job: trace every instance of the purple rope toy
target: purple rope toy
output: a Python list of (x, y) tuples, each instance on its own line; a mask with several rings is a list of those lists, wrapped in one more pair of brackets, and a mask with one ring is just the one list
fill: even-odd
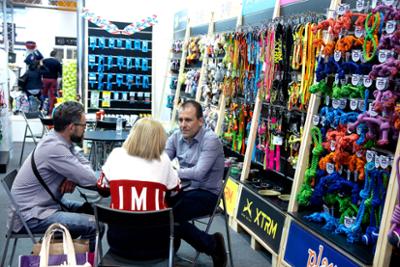
[[(398, 248), (400, 248), (400, 204), (397, 204), (393, 212), (391, 223), (392, 221), (392, 225), (389, 231), (388, 236), (390, 244), (397, 247)], [(400, 157), (397, 158), (396, 169), (396, 171), (397, 181), (400, 188)], [(400, 191), (399, 189), (398, 196), (399, 201), (400, 199)]]

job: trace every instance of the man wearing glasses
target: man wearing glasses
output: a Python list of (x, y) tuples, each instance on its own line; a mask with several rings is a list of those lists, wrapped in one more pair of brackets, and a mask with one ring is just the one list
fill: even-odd
[[(53, 113), (54, 131), (49, 132), (38, 144), (34, 151), (34, 157), (32, 161), (32, 152), (27, 158), (20, 169), (15, 179), (11, 192), (15, 199), (28, 226), (32, 232), (42, 233), (53, 223), (62, 223), (68, 228), (72, 236), (90, 240), (90, 248), (94, 251), (96, 229), (94, 216), (78, 212), (83, 203), (63, 198), (64, 194), (73, 192), (77, 183), (81, 186), (95, 186), (97, 181), (94, 170), (90, 167), (90, 162), (79, 152), (75, 148), (74, 143), (82, 142), (86, 126), (86, 120), (83, 107), (79, 102), (69, 101), (59, 105)], [(8, 224), (16, 233), (23, 231), (22, 222), (16, 217)], [(35, 164), (37, 170), (36, 175), (34, 169)], [(46, 184), (42, 185), (40, 180)]]

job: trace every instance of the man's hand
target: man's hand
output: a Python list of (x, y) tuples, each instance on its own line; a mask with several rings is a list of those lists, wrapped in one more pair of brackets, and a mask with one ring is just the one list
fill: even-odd
[(75, 190), (76, 184), (73, 182), (66, 179), (65, 179), (60, 186), (60, 191), (62, 194), (67, 193), (71, 193)]
[(171, 161), (172, 165), (172, 168), (177, 171), (179, 171), (180, 167), (180, 166), (179, 162), (177, 158), (175, 158)]

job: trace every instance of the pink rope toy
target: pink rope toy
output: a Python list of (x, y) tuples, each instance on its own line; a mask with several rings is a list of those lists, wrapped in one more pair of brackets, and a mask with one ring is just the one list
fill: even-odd
[[(397, 247), (398, 248), (400, 248), (400, 204), (397, 204), (393, 212), (391, 223), (392, 223), (391, 229), (389, 231), (388, 236), (390, 244)], [(399, 185), (398, 188), (400, 188), (400, 157), (397, 158), (396, 169), (396, 173), (398, 185)], [(400, 189), (398, 192), (398, 198), (400, 201)]]
[(397, 75), (400, 68), (400, 60), (396, 60), (395, 58), (391, 57), (384, 63), (378, 65), (374, 65), (371, 72), (369, 74), (369, 78), (371, 79), (375, 79), (378, 77), (386, 77), (393, 78)]

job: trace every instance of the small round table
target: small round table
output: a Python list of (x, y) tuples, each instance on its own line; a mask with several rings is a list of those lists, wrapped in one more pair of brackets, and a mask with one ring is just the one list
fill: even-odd
[(100, 170), (101, 167), (109, 153), (114, 148), (115, 144), (125, 141), (129, 134), (129, 131), (123, 131), (120, 135), (114, 130), (90, 130), (85, 132), (84, 136), (84, 140), (93, 141), (89, 156), (89, 160), (91, 161), (94, 170)]

